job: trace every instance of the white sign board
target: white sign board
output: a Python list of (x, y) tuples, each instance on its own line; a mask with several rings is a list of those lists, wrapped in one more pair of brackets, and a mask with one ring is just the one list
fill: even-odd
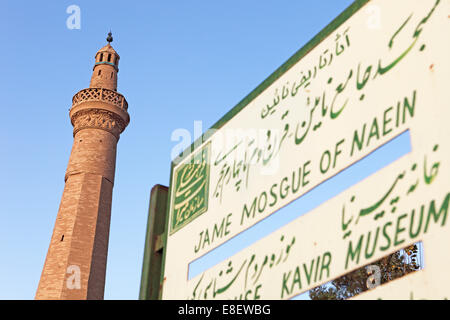
[(450, 256), (446, 247), (450, 240), (450, 224), (446, 221), (450, 197), (450, 60), (450, 32), (450, 0), (358, 1), (290, 60), (223, 120), (219, 129), (208, 132), (192, 153), (175, 162), (172, 169), (162, 299), (289, 299), (419, 241), (423, 242), (424, 269), (361, 294), (359, 298), (404, 298), (417, 297), (444, 298), (449, 296), (450, 278), (446, 270), (450, 265)]

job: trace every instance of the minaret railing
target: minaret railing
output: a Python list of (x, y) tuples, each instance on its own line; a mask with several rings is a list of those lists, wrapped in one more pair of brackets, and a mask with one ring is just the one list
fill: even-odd
[(109, 103), (114, 105), (122, 109), (127, 110), (128, 108), (128, 104), (125, 98), (119, 93), (113, 90), (102, 88), (87, 88), (82, 90), (75, 94), (72, 100), (72, 108), (81, 103), (88, 101), (100, 101)]

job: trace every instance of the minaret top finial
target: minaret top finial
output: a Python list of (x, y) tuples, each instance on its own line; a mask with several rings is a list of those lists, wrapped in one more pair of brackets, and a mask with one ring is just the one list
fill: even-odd
[(111, 31), (108, 33), (108, 37), (106, 39), (109, 44), (113, 41), (113, 39)]

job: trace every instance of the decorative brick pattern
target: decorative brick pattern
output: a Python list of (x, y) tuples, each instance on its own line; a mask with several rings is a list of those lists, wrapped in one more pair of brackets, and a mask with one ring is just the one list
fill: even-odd
[(126, 125), (127, 125), (123, 119), (115, 113), (103, 110), (95, 109), (85, 109), (75, 113), (72, 117), (72, 121), (74, 125), (74, 137), (77, 132), (83, 129), (93, 128), (100, 129), (107, 131), (113, 134), (118, 140), (121, 132), (125, 129)]
[(72, 107), (74, 107), (81, 103), (89, 101), (103, 101), (109, 103), (122, 109), (127, 110), (128, 108), (128, 104), (125, 98), (121, 94), (109, 89), (101, 88), (88, 88), (81, 90), (75, 94), (72, 100)]

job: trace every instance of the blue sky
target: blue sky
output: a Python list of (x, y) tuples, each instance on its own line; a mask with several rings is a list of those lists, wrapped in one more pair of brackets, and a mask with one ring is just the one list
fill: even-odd
[[(112, 44), (121, 57), (118, 89), (128, 100), (131, 122), (119, 140), (113, 201), (105, 294), (105, 299), (138, 299), (150, 188), (156, 184), (168, 185), (171, 149), (178, 143), (171, 140), (172, 131), (181, 128), (194, 132), (194, 121), (202, 121), (203, 131), (211, 126), (349, 5), (352, 0), (205, 1), (37, 1), (5, 0), (0, 3), (0, 87), (2, 116), (0, 122), (0, 299), (33, 299), (46, 255), (64, 185), (64, 176), (72, 144), (72, 128), (68, 115), (72, 97), (78, 91), (89, 86), (95, 53), (104, 45), (107, 32), (112, 29), (114, 40)], [(81, 29), (67, 29), (66, 22), (69, 15), (65, 10), (71, 5), (78, 5), (81, 11)]]

